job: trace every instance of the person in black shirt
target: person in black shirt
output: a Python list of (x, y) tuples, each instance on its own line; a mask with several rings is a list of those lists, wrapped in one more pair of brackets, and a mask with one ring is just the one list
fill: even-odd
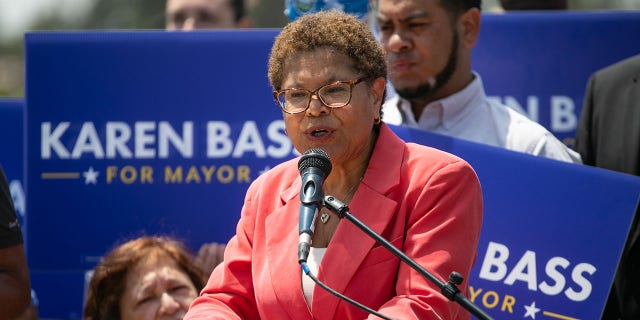
[(9, 190), (8, 182), (1, 166), (0, 169), (0, 300), (3, 306), (0, 319), (13, 319), (24, 312), (29, 305), (30, 299), (30, 281), (28, 268), (25, 253), (23, 246), (23, 239), (20, 227)]

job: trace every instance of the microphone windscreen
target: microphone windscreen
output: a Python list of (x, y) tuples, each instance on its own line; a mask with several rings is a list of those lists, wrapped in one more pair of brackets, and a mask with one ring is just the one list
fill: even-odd
[(301, 173), (307, 168), (314, 167), (320, 169), (323, 173), (325, 177), (331, 172), (332, 167), (329, 156), (323, 149), (317, 148), (311, 148), (304, 152), (300, 159), (298, 164), (298, 168)]

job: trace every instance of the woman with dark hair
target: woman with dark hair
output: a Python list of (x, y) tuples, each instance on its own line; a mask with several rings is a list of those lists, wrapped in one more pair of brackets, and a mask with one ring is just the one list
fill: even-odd
[(131, 240), (113, 249), (95, 268), (88, 290), (84, 313), (84, 320), (101, 320), (166, 319), (182, 319), (192, 301), (203, 287), (205, 278), (202, 272), (193, 262), (193, 257), (182, 242), (166, 237), (148, 236)]

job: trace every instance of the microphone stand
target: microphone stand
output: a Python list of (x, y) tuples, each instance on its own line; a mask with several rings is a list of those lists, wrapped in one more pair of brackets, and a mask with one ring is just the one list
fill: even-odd
[(454, 271), (449, 275), (449, 279), (446, 284), (432, 274), (395, 247), (385, 239), (355, 217), (350, 213), (347, 205), (330, 195), (325, 195), (323, 205), (332, 211), (341, 219), (346, 217), (351, 222), (399, 258), (410, 266), (415, 270), (440, 288), (442, 294), (451, 301), (455, 301), (476, 317), (483, 320), (492, 320), (492, 318), (461, 294), (457, 285), (461, 284), (464, 279), (460, 274)]

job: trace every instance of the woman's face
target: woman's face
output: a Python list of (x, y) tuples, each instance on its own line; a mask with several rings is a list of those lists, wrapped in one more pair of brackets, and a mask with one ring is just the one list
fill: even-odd
[[(303, 153), (310, 148), (323, 148), (329, 155), (334, 165), (344, 164), (349, 161), (368, 156), (375, 140), (372, 130), (375, 119), (380, 117), (379, 111), (386, 81), (382, 78), (378, 78), (371, 86), (365, 80), (353, 86), (350, 103), (340, 108), (328, 108), (314, 96), (307, 110), (297, 114), (291, 114), (283, 113), (287, 133), (297, 151)], [(293, 56), (285, 63), (284, 74), (282, 89), (295, 88), (313, 91), (324, 85), (337, 81), (348, 81), (361, 78), (363, 75), (355, 72), (352, 66), (351, 59), (347, 56), (327, 48), (321, 48), (314, 51), (301, 53)]]
[(120, 300), (120, 311), (122, 320), (161, 319), (182, 319), (186, 313), (190, 304), (197, 296), (196, 288), (186, 273), (179, 268), (173, 260), (163, 255), (157, 258), (145, 259), (141, 261), (130, 271), (125, 280), (125, 290)]

